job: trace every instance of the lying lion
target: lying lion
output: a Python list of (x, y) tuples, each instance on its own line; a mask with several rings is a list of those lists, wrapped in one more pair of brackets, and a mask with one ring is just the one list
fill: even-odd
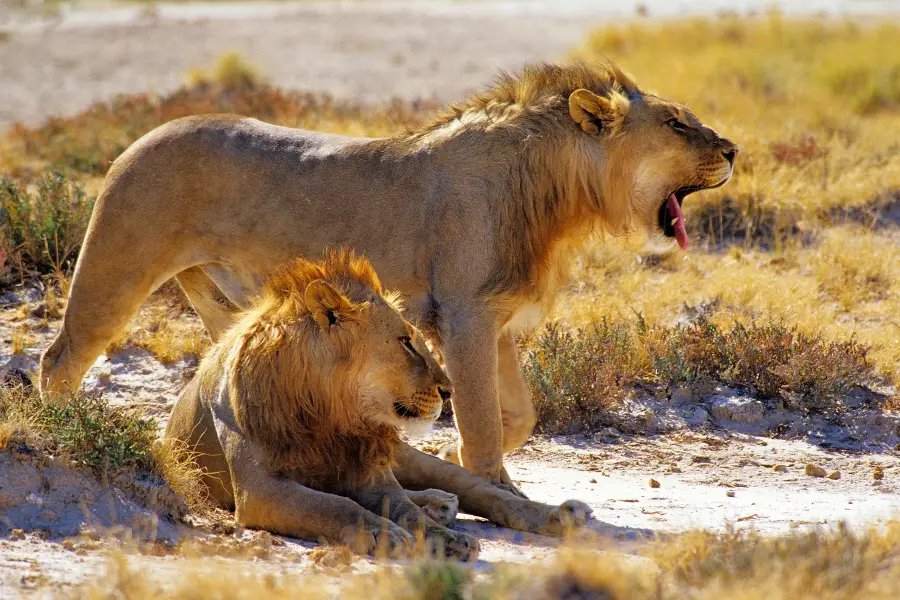
[(165, 124), (137, 141), (113, 163), (97, 201), (75, 273), (61, 330), (42, 358), (40, 381), (43, 391), (63, 391), (79, 385), (85, 372), (156, 287), (175, 276), (214, 340), (229, 326), (236, 309), (247, 308), (271, 270), (297, 256), (316, 257), (328, 246), (347, 245), (365, 253), (389, 287), (402, 292), (408, 314), (441, 353), (456, 391), (453, 402), (462, 445), (448, 456), (484, 478), (510, 485), (501, 455), (525, 442), (535, 423), (534, 409), (516, 357), (515, 334), (538, 325), (567, 276), (568, 258), (588, 232), (643, 232), (659, 250), (689, 243), (680, 204), (688, 194), (724, 184), (730, 178), (737, 149), (684, 107), (643, 92), (633, 80), (615, 66), (533, 65), (517, 76), (503, 75), (496, 85), (455, 106), (422, 129), (391, 139), (353, 138), (280, 127), (237, 116), (194, 116)]
[(220, 506), (234, 510), (241, 524), (300, 538), (350, 544), (359, 552), (373, 552), (381, 536), (391, 553), (412, 542), (411, 533), (422, 527), (427, 541), (450, 556), (466, 560), (478, 553), (476, 539), (444, 527), (454, 520), (457, 504), (464, 510), (507, 527), (558, 535), (565, 525), (582, 525), (592, 511), (585, 504), (572, 500), (556, 507), (529, 501), (495, 486), (460, 467), (415, 450), (400, 440), (399, 430), (429, 427), (440, 413), (443, 400), (452, 395), (450, 382), (430, 353), (420, 333), (398, 311), (395, 296), (386, 295), (370, 263), (347, 252), (329, 253), (323, 263), (299, 259), (276, 271), (251, 309), (247, 310), (210, 351), (176, 404), (165, 435), (188, 445), (204, 469), (211, 496)]

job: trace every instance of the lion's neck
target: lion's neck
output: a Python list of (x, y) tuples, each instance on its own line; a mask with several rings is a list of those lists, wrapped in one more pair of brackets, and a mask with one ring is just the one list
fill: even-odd
[[(461, 197), (474, 194), (484, 196), (492, 213), (498, 261), (484, 290), (492, 295), (537, 299), (544, 298), (567, 279), (568, 262), (573, 246), (579, 245), (599, 221), (596, 196), (602, 192), (593, 172), (588, 175), (574, 171), (579, 165), (572, 160), (575, 151), (563, 135), (556, 139), (552, 132), (544, 138), (530, 135), (526, 128), (508, 128), (495, 131), (481, 131), (478, 143), (458, 144), (464, 155), (455, 146), (455, 139), (444, 142), (435, 152), (437, 160), (452, 164), (464, 160), (467, 165), (479, 165), (474, 176), (470, 170), (455, 182)], [(593, 165), (599, 174), (601, 165)]]

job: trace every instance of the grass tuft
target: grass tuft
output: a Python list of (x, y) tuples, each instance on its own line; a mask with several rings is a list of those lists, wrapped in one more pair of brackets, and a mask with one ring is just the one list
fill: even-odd
[(43, 399), (37, 392), (18, 387), (0, 388), (0, 423), (6, 423), (35, 450), (54, 456), (62, 457), (76, 465), (90, 467), (99, 474), (132, 470), (151, 470), (151, 448), (156, 436), (156, 423), (123, 408), (109, 405), (99, 394), (89, 393), (72, 394), (65, 404)]
[(5, 177), (0, 181), (0, 285), (23, 281), (27, 277), (42, 274), (64, 274), (69, 272), (73, 266), (82, 242), (92, 210), (94, 199), (86, 195), (83, 186), (68, 179), (58, 172), (50, 172), (34, 182), (15, 180)]

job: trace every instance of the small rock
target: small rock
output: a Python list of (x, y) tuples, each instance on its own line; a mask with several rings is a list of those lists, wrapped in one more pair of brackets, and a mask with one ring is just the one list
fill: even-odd
[(805, 474), (813, 477), (817, 477), (821, 478), (826, 477), (827, 473), (822, 467), (809, 463), (805, 465)]
[(781, 464), (777, 464), (772, 467), (774, 472), (783, 473), (781, 472), (786, 472), (789, 470), (788, 469), (785, 465)]
[(726, 491), (726, 497), (732, 498), (736, 496), (735, 492), (732, 490)]
[(649, 480), (649, 486), (652, 488), (660, 488), (661, 484), (656, 480), (652, 478), (650, 479)]
[(765, 408), (762, 402), (753, 398), (738, 396), (716, 396), (711, 399), (711, 406), (710, 410), (713, 416), (718, 420), (727, 420), (745, 424), (754, 424), (758, 423), (762, 420)]
[(831, 473), (827, 474), (827, 478), (831, 480), (840, 480), (841, 478), (841, 472), (836, 470)]
[(10, 535), (10, 539), (15, 541), (16, 540), (21, 540), (25, 538), (25, 535), (23, 529), (16, 528), (11, 531)]
[(711, 462), (711, 457), (702, 455), (694, 455), (692, 458), (692, 464), (707, 464)]
[(597, 480), (594, 478), (593, 478), (588, 481), (591, 483), (597, 483)]
[(42, 318), (46, 317), (49, 311), (49, 308), (46, 302), (40, 302), (29, 311), (30, 316), (36, 318)]
[(872, 475), (874, 480), (882, 480), (884, 477), (884, 471), (882, 466), (879, 465), (874, 468)]

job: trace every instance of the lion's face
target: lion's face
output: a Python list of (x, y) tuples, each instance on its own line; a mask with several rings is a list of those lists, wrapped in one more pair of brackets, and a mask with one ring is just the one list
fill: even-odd
[(694, 192), (723, 185), (730, 179), (737, 152), (735, 144), (703, 124), (688, 108), (651, 95), (635, 94), (628, 96), (616, 91), (603, 98), (583, 89), (573, 93), (570, 98), (570, 114), (603, 148), (606, 155), (606, 188), (625, 198), (614, 198), (615, 202), (624, 202), (630, 196), (632, 228), (645, 234), (650, 248), (656, 251), (669, 250), (675, 242), (684, 250), (689, 245), (681, 207), (685, 197)]
[(423, 337), (413, 325), (403, 318), (394, 302), (368, 285), (347, 284), (347, 296), (322, 278), (308, 284), (304, 293), (306, 306), (324, 335), (318, 340), (326, 345), (319, 351), (320, 362), (328, 366), (322, 376), (335, 378), (337, 369), (355, 372), (360, 406), (354, 407), (364, 419), (403, 429), (412, 434), (427, 430), (439, 416), (443, 401), (451, 396), (452, 388), (449, 380), (425, 344)]
[(403, 318), (392, 304), (379, 300), (369, 305), (368, 310), (367, 336), (370, 353), (367, 376), (368, 383), (377, 393), (367, 395), (368, 414), (378, 414), (383, 421), (403, 428), (409, 435), (419, 435), (427, 431), (439, 417), (444, 399), (450, 398), (452, 391), (451, 383), (429, 350), (422, 335), (413, 325)]

